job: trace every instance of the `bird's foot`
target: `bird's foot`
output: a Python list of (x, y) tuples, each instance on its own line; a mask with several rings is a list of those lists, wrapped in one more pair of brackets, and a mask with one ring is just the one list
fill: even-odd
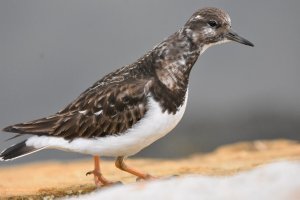
[(143, 174), (145, 175), (136, 178), (136, 180), (137, 182), (145, 180), (154, 180), (158, 178), (156, 177), (155, 177), (149, 174)]
[(94, 180), (96, 187), (104, 187), (109, 186), (122, 184), (122, 182), (120, 181), (115, 182), (107, 180), (107, 179), (103, 177), (103, 176), (99, 171), (93, 170), (92, 171), (88, 171), (86, 174), (86, 176), (93, 174), (94, 176)]

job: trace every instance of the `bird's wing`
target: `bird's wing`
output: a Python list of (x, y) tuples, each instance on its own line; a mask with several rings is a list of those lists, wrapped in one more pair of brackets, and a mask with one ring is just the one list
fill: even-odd
[(22, 123), (11, 126), (5, 128), (4, 131), (25, 134), (44, 135), (62, 137), (71, 140), (77, 137), (87, 138), (100, 137), (111, 135), (117, 135), (121, 134), (138, 122), (145, 114), (147, 110), (147, 99), (149, 88), (151, 84), (151, 80), (139, 80), (133, 79), (109, 84), (104, 86), (99, 85), (95, 85), (84, 92), (74, 101), (61, 111), (51, 116), (25, 123)]

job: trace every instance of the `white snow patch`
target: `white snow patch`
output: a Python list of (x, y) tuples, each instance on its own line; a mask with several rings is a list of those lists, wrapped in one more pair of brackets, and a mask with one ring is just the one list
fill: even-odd
[(240, 174), (228, 177), (217, 177), (194, 175), (162, 180), (158, 180), (149, 182), (143, 182), (126, 185), (117, 186), (105, 189), (101, 189), (90, 194), (71, 198), (67, 198), (67, 200), (92, 200), (96, 199), (115, 200), (123, 199), (164, 200), (180, 200), (184, 199), (189, 200), (221, 200), (241, 200), (239, 199), (248, 200), (263, 200), (267, 199), (278, 200), (300, 200), (300, 162), (282, 161), (266, 165), (247, 172), (240, 173)]

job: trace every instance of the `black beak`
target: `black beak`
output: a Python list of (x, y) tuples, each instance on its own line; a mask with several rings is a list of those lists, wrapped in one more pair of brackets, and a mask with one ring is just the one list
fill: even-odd
[(242, 44), (250, 46), (254, 47), (253, 46), (255, 45), (246, 39), (238, 35), (238, 34), (231, 30), (229, 30), (225, 35), (225, 36), (228, 40), (235, 41)]

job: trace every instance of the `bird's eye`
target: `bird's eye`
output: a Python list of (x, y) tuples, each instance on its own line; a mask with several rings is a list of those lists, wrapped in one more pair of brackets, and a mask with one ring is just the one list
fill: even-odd
[(212, 20), (208, 21), (208, 24), (212, 27), (216, 27), (217, 26), (217, 22), (215, 20)]

